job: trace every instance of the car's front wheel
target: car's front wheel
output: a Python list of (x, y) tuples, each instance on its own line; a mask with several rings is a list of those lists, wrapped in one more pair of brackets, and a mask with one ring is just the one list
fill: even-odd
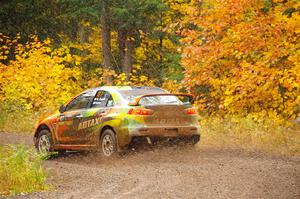
[(48, 130), (45, 129), (40, 131), (37, 137), (36, 147), (38, 151), (38, 152), (43, 153), (48, 153), (52, 151), (52, 141), (50, 133)]
[(110, 157), (114, 155), (116, 153), (117, 149), (117, 142), (115, 134), (111, 129), (105, 129), (101, 136), (100, 143), (101, 152), (104, 157)]

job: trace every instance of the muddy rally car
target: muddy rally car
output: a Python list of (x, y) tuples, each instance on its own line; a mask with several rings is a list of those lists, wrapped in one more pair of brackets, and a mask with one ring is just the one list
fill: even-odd
[(38, 151), (43, 152), (73, 150), (100, 150), (104, 156), (110, 156), (119, 151), (139, 141), (152, 144), (160, 140), (167, 140), (173, 142), (178, 141), (193, 144), (197, 143), (200, 138), (200, 129), (198, 121), (198, 117), (195, 109), (192, 105), (193, 101), (193, 96), (189, 94), (172, 94), (159, 88), (153, 87), (141, 87), (123, 86), (121, 87), (111, 86), (95, 88), (83, 92), (72, 99), (53, 114), (40, 120), (35, 128), (34, 135), (34, 143)]

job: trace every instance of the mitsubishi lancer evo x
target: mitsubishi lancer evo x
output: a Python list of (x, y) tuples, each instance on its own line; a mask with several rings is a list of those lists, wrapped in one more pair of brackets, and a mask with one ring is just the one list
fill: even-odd
[(72, 99), (53, 114), (40, 120), (35, 128), (34, 135), (34, 144), (39, 152), (45, 152), (71, 150), (90, 150), (95, 149), (100, 150), (104, 156), (110, 156), (117, 152), (122, 150), (139, 140), (151, 144), (160, 139), (175, 140), (180, 140), (186, 143), (195, 144), (200, 140), (200, 129), (197, 112), (193, 105), (193, 96), (189, 94), (173, 94), (159, 88), (153, 87), (111, 86), (105, 86), (91, 89), (83, 92)]

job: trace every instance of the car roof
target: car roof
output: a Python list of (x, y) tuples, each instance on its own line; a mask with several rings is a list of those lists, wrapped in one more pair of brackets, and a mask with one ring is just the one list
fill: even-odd
[(114, 99), (118, 101), (119, 103), (124, 104), (128, 104), (128, 100), (125, 99), (121, 94), (122, 91), (148, 91), (151, 93), (156, 93), (167, 92), (167, 91), (157, 87), (141, 86), (101, 86), (103, 87), (98, 87), (86, 90), (81, 93), (93, 93), (93, 95), (98, 91), (100, 90), (107, 91), (112, 94)]

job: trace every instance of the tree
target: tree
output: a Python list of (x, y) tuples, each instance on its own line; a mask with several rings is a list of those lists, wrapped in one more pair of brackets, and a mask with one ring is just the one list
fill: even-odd
[[(139, 67), (142, 69), (142, 73), (152, 77), (156, 77), (161, 85), (166, 81), (174, 82), (178, 82), (182, 80), (183, 76), (183, 69), (180, 63), (181, 55), (180, 31), (182, 18), (186, 14), (186, 10), (189, 4), (189, 0), (180, 0), (176, 1), (168, 0), (163, 0), (164, 6), (160, 11), (155, 25), (151, 31), (145, 32), (141, 32), (140, 36), (141, 40), (140, 45), (136, 49), (135, 53), (136, 59), (135, 67)], [(178, 85), (173, 85), (179, 89)]]
[(299, 1), (275, 1), (271, 2), (258, 0), (243, 0), (221, 1), (209, 0), (204, 3), (198, 2), (191, 4), (183, 24), (186, 28), (182, 32), (184, 45), (182, 63), (185, 69), (185, 75), (184, 84), (190, 88), (198, 97), (202, 97), (202, 104), (212, 112), (216, 113), (245, 115), (252, 114), (256, 119), (265, 116), (279, 115), (285, 118), (293, 118), (299, 116), (300, 112), (299, 104), (300, 100), (300, 66), (299, 62), (300, 50), (299, 22), (300, 18), (298, 9), (300, 5)]
[(146, 33), (152, 31), (156, 24), (156, 22), (159, 18), (159, 14), (164, 7), (163, 1), (159, 0), (147, 0), (143, 1), (135, 0), (116, 0), (112, 5), (112, 17), (114, 24), (114, 29), (118, 32), (119, 49), (120, 61), (122, 66), (122, 70), (126, 75), (128, 80), (130, 75), (134, 61), (134, 49), (140, 44), (141, 40), (140, 35), (141, 31)]
[[(22, 36), (26, 40), (26, 34), (35, 33), (42, 39), (47, 37), (54, 38), (57, 45), (65, 42), (65, 38), (69, 37), (74, 43), (78, 42), (84, 45), (88, 40), (91, 28), (82, 25), (82, 21), (90, 22), (93, 26), (97, 26), (101, 25), (101, 32), (102, 46), (99, 50), (102, 54), (104, 62), (99, 64), (108, 70), (114, 69), (120, 65), (128, 80), (134, 64), (141, 61), (135, 59), (136, 48), (140, 46), (143, 40), (152, 41), (156, 46), (157, 37), (161, 41), (157, 47), (160, 55), (159, 61), (153, 60), (153, 55), (147, 57), (149, 63), (146, 66), (156, 70), (156, 74), (160, 74), (160, 67), (163, 63), (162, 47), (163, 45), (162, 21), (163, 13), (166, 12), (166, 6), (162, 0), (147, 0), (143, 1), (135, 0), (114, 0), (110, 1), (106, 0), (61, 0), (39, 1), (12, 0), (14, 1), (4, 1), (0, 9), (0, 29), (4, 33), (10, 35), (14, 35), (20, 31)], [(116, 33), (117, 37), (118, 49), (111, 46), (115, 38), (110, 37)], [(89, 66), (95, 66), (92, 62)], [(153, 74), (150, 69), (148, 73)], [(110, 77), (107, 82), (111, 82)], [(140, 37), (142, 32), (143, 38)], [(62, 40), (61, 34), (64, 36)], [(87, 54), (86, 50), (83, 54)], [(154, 45), (152, 49), (156, 48)]]
[[(101, 21), (102, 39), (102, 48), (104, 60), (104, 65), (107, 70), (111, 70), (112, 66), (111, 52), (111, 37), (110, 18), (110, 9), (108, 3), (103, 0), (102, 1)], [(107, 76), (107, 84), (111, 84), (112, 82), (112, 78), (111, 76)]]
[(92, 21), (99, 21), (100, 6), (98, 1), (92, 0), (57, 0), (39, 1), (17, 0), (7, 1), (5, 0), (1, 2), (0, 13), (0, 28), (1, 32), (7, 35), (16, 35), (19, 31), (26, 39), (26, 34), (36, 33), (43, 39), (47, 37), (50, 37), (59, 41), (58, 33), (62, 32), (71, 37), (75, 38), (82, 18), (86, 18)]

